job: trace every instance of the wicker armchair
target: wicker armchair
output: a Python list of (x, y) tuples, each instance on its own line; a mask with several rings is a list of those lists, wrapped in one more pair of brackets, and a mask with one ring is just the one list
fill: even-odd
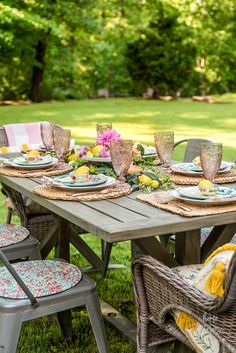
[(170, 313), (174, 309), (179, 309), (191, 315), (205, 326), (222, 344), (222, 348), (231, 353), (236, 353), (236, 275), (236, 253), (232, 259), (230, 264), (229, 271), (225, 285), (225, 293), (223, 298), (211, 299), (202, 292), (190, 284), (171, 269), (149, 256), (143, 256), (136, 258), (132, 261), (132, 271), (138, 314), (138, 332), (137, 337), (138, 353), (147, 353), (149, 347), (176, 339), (180, 341), (194, 351), (194, 349), (183, 333), (180, 331)]
[[(51, 250), (57, 243), (57, 222), (55, 217), (45, 209), (41, 209), (39, 214), (34, 212), (32, 213), (27, 209), (26, 200), (23, 199), (22, 195), (18, 192), (5, 185), (2, 185), (2, 191), (10, 200), (13, 208), (9, 207), (8, 208), (7, 224), (11, 222), (11, 215), (14, 211), (20, 219), (21, 225), (25, 227), (29, 230), (31, 235), (37, 239), (40, 243), (40, 247), (41, 253), (43, 258), (47, 256)], [(4, 127), (0, 127), (0, 146), (9, 146), (8, 142)]]

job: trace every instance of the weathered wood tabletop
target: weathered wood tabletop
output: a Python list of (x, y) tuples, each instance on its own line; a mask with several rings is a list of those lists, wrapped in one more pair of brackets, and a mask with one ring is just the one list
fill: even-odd
[[(131, 240), (134, 248), (142, 253), (151, 255), (171, 267), (181, 264), (198, 263), (205, 259), (212, 250), (232, 239), (236, 229), (236, 212), (231, 212), (219, 215), (204, 216), (188, 218), (170, 213), (151, 206), (136, 199), (137, 193), (115, 199), (91, 202), (59, 201), (45, 199), (33, 193), (35, 187), (42, 183), (39, 178), (30, 178), (6, 177), (0, 175), (0, 181), (45, 207), (57, 216), (59, 221), (59, 256), (69, 260), (69, 242), (73, 243), (95, 268), (102, 268), (104, 263), (82, 239), (79, 233), (73, 234), (69, 230), (71, 223), (93, 234), (110, 243), (122, 241)], [(135, 341), (135, 327), (110, 306), (103, 302), (102, 305), (103, 313), (107, 319), (133, 341)], [(171, 233), (175, 235), (176, 242), (175, 259), (170, 255), (165, 247), (161, 245), (155, 235), (166, 235)], [(213, 230), (201, 247), (200, 228), (213, 226)], [(112, 311), (116, 317), (108, 315)], [(229, 185), (236, 188), (236, 183)]]
[[(49, 200), (41, 197), (33, 193), (33, 189), (42, 182), (40, 178), (24, 178), (0, 176), (0, 181), (18, 191), (46, 208), (63, 219), (103, 239), (108, 242), (116, 242), (128, 240), (133, 240), (147, 253), (154, 255), (155, 251), (152, 246), (151, 242), (151, 238), (156, 235), (175, 233), (181, 238), (182, 250), (182, 257), (188, 257), (179, 262), (197, 261), (200, 255), (191, 245), (200, 241), (199, 236), (199, 230), (203, 227), (214, 226), (214, 243), (218, 245), (218, 241), (223, 235), (225, 240), (229, 239), (235, 228), (236, 216), (236, 212), (231, 212), (219, 215), (204, 216), (187, 218), (151, 206), (136, 199), (137, 192), (116, 199), (88, 202), (65, 201)], [(202, 255), (206, 256), (208, 251), (211, 250), (209, 244), (205, 244), (202, 249)], [(188, 254), (184, 254), (184, 246), (189, 247)], [(236, 188), (236, 182), (229, 186)]]

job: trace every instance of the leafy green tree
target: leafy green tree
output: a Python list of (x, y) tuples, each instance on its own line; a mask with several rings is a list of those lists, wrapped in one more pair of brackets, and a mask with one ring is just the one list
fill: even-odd
[(179, 11), (174, 7), (168, 3), (160, 2), (155, 6), (156, 13), (149, 26), (141, 32), (141, 37), (128, 46), (127, 53), (128, 65), (131, 76), (136, 83), (136, 93), (144, 92), (148, 87), (152, 87), (157, 95), (174, 94), (178, 91), (184, 88), (186, 80), (191, 73), (196, 50), (194, 46), (190, 43), (188, 39), (191, 35), (191, 29), (184, 24), (181, 25), (178, 23)]

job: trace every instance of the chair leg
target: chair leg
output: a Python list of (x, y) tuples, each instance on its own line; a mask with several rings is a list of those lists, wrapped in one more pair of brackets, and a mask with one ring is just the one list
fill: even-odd
[(0, 352), (7, 353), (15, 353), (16, 351), (20, 333), (22, 323), (21, 318), (17, 315), (13, 314), (9, 315), (5, 314), (6, 315), (2, 314), (0, 316)]
[(7, 224), (11, 224), (11, 222), (13, 211), (12, 209), (8, 207), (7, 216), (6, 222)]
[(93, 293), (87, 298), (86, 302), (86, 306), (89, 316), (92, 327), (98, 347), (99, 353), (109, 353), (109, 350), (107, 342), (104, 323), (102, 315), (99, 301), (97, 293)]
[(73, 337), (72, 322), (71, 314), (71, 310), (64, 310), (66, 311), (58, 312), (57, 315), (58, 319), (61, 329), (62, 332), (65, 338), (70, 339), (74, 338)]
[(107, 242), (105, 242), (104, 260), (104, 265), (102, 273), (102, 278), (104, 279), (106, 276), (107, 271), (109, 263), (111, 251), (112, 249), (112, 245), (114, 244)]
[(38, 245), (37, 247), (35, 246), (30, 250), (29, 259), (32, 260), (40, 260), (42, 259), (41, 254), (39, 247)]

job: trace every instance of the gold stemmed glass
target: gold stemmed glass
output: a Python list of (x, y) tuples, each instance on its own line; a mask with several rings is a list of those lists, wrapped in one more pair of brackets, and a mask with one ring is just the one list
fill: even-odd
[(99, 133), (102, 133), (109, 129), (112, 130), (112, 123), (97, 123), (96, 126), (97, 136), (99, 136)]
[(69, 149), (70, 143), (71, 134), (71, 130), (62, 128), (61, 126), (57, 125), (56, 125), (53, 130), (53, 142), (54, 148), (60, 163), (64, 162), (64, 158), (67, 153)]
[(174, 146), (174, 132), (170, 131), (171, 132), (159, 132), (155, 133), (154, 138), (156, 151), (159, 158), (164, 168), (168, 168), (170, 166), (171, 162), (172, 154)]
[(206, 179), (212, 182), (219, 171), (220, 169), (222, 158), (222, 144), (220, 143), (202, 143), (204, 144), (200, 144), (200, 157), (201, 165), (203, 172), (204, 175)]
[(124, 182), (125, 180), (125, 176), (131, 164), (132, 160), (132, 150), (133, 142), (130, 140), (121, 140), (117, 141), (112, 141), (110, 145), (110, 151), (112, 164), (119, 181)]
[(53, 133), (54, 125), (50, 123), (45, 122), (44, 124), (44, 122), (40, 124), (41, 138), (44, 146), (46, 150), (46, 151), (50, 151), (52, 149), (53, 145)]

